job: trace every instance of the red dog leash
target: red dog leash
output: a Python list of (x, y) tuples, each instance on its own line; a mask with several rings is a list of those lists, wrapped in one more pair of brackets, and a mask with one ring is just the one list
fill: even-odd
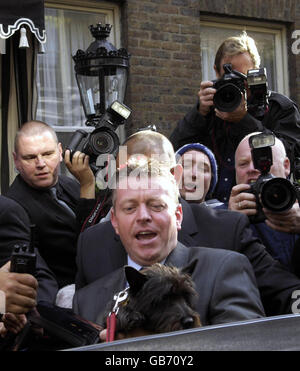
[(115, 303), (113, 308), (109, 315), (108, 315), (106, 323), (107, 325), (106, 342), (109, 342), (114, 341), (115, 337), (116, 327), (117, 315), (119, 310), (120, 304), (124, 305), (125, 304), (128, 297), (128, 292), (129, 288), (126, 288), (126, 289), (122, 291), (115, 295), (114, 296)]

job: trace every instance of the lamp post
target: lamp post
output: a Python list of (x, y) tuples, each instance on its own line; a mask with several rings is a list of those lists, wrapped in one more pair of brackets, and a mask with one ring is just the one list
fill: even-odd
[(124, 124), (132, 111), (123, 104), (126, 89), (129, 65), (129, 55), (124, 47), (117, 50), (111, 43), (106, 40), (110, 33), (112, 25), (107, 24), (103, 25), (99, 23), (95, 26), (89, 26), (91, 33), (96, 40), (92, 42), (86, 51), (78, 49), (74, 57), (76, 78), (80, 93), (82, 103), (87, 120), (85, 124), (88, 126), (93, 126), (96, 128), (90, 134), (84, 130), (78, 130), (74, 133), (68, 146), (71, 156), (77, 149), (89, 155), (90, 159), (90, 164), (95, 173), (98, 169), (97, 160), (102, 154), (115, 154), (119, 146), (119, 140), (118, 136), (115, 132), (119, 125)]
[(95, 26), (89, 26), (92, 35), (95, 39), (85, 51), (79, 49), (74, 56), (76, 78), (80, 93), (82, 103), (87, 120), (86, 125), (97, 126), (97, 123), (112, 105), (116, 101), (122, 104), (124, 100), (127, 82), (129, 66), (129, 55), (124, 47), (117, 50), (114, 45), (106, 40), (110, 33), (112, 26), (108, 24), (103, 25), (99, 23)]

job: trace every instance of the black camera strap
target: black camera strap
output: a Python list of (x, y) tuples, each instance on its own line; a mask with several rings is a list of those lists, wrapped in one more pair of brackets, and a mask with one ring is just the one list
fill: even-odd
[(87, 228), (99, 222), (102, 218), (106, 216), (110, 209), (111, 205), (110, 198), (111, 200), (111, 193), (109, 189), (100, 192), (99, 196), (97, 198), (95, 205), (93, 209), (86, 219), (82, 225), (81, 232), (82, 232)]

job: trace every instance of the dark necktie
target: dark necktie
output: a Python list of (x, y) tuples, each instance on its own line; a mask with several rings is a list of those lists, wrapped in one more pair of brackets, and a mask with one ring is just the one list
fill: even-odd
[(54, 200), (64, 207), (73, 217), (77, 217), (76, 216), (73, 210), (68, 206), (66, 202), (62, 200), (57, 197), (57, 189), (54, 187), (50, 189), (52, 195)]

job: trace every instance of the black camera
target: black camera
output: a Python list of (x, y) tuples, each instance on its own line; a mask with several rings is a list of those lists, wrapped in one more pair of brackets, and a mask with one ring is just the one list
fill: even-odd
[(130, 109), (122, 103), (115, 100), (101, 117), (94, 117), (90, 120), (87, 121), (86, 125), (96, 127), (93, 131), (89, 133), (82, 129), (77, 130), (73, 135), (66, 149), (70, 150), (71, 159), (74, 152), (80, 151), (90, 156), (90, 163), (92, 170), (97, 171), (96, 162), (99, 155), (106, 154), (111, 154), (115, 155), (120, 144), (118, 136), (115, 132), (116, 129), (127, 120), (131, 113)]
[[(262, 117), (268, 104), (268, 90), (266, 69), (264, 68), (248, 70), (247, 76), (240, 72), (232, 69), (232, 64), (224, 64), (223, 68), (225, 72), (222, 78), (217, 80), (213, 80), (214, 85), (213, 86), (217, 91), (214, 96), (214, 104), (216, 108), (223, 112), (232, 112), (240, 105), (243, 94), (246, 98), (247, 102), (247, 110), (253, 116), (257, 118)], [(250, 94), (247, 95), (245, 84), (246, 80)]]
[(297, 191), (293, 184), (287, 179), (279, 177), (276, 177), (270, 173), (270, 169), (273, 163), (272, 148), (271, 148), (275, 143), (275, 135), (262, 133), (261, 134), (253, 135), (249, 138), (249, 145), (251, 149), (251, 154), (254, 167), (261, 172), (261, 174), (255, 183), (250, 184), (251, 188), (249, 192), (255, 194), (258, 211), (256, 215), (248, 217), (252, 223), (259, 223), (265, 220), (266, 218), (263, 212), (262, 207), (274, 212), (280, 212), (288, 210), (293, 206), (297, 198)]
[(247, 78), (247, 76), (240, 72), (232, 70), (232, 64), (224, 64), (223, 67), (225, 73), (224, 73), (223, 77), (217, 80), (213, 80), (214, 85), (212, 86), (217, 90), (214, 96), (213, 100), (216, 108), (223, 112), (231, 112), (235, 110), (240, 104), (242, 99), (242, 95), (245, 94), (245, 81)]

